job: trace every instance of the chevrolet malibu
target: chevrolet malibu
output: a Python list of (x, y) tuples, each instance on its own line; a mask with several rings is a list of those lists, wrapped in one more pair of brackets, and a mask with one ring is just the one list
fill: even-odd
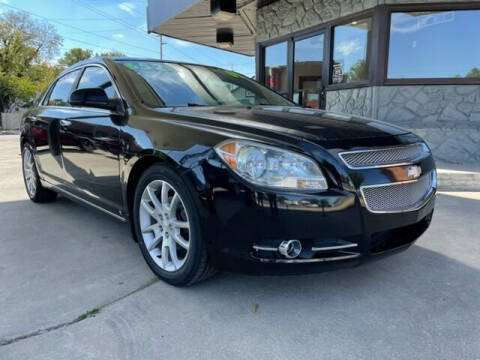
[(21, 143), (24, 179), (28, 195), (33, 202), (50, 202), (60, 194), (129, 223), (132, 234), (149, 266), (158, 277), (171, 284), (181, 286), (192, 284), (208, 277), (218, 268), (253, 274), (301, 274), (357, 265), (407, 248), (428, 228), (433, 214), (436, 186), (436, 172), (431, 152), (422, 139), (407, 131), (379, 121), (315, 109), (300, 108), (287, 99), (243, 75), (217, 68), (190, 64), (126, 58), (95, 58), (74, 65), (61, 73), (26, 114), (22, 122)]

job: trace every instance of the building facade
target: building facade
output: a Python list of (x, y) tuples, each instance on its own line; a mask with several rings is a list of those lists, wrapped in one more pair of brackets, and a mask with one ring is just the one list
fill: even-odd
[[(425, 138), (431, 147), (437, 160), (453, 163), (480, 164), (480, 35), (480, 2), (453, 1), (443, 2), (438, 1), (422, 2), (411, 0), (371, 0), (363, 1), (317, 0), (237, 1), (234, 10), (225, 11), (216, 1), (204, 0), (192, 1), (173, 16), (160, 22), (150, 21), (152, 5), (156, 0), (149, 0), (149, 30), (180, 38), (247, 54), (255, 54), (257, 79), (303, 106), (313, 107), (370, 117), (395, 124), (411, 130)], [(202, 26), (208, 18), (210, 28), (203, 33), (182, 30), (176, 21), (184, 21), (188, 13), (198, 15), (187, 20), (192, 27)], [(228, 33), (230, 37), (218, 37), (219, 32)], [(202, 5), (205, 13), (199, 14), (198, 10)], [(228, 23), (234, 24), (229, 32)]]

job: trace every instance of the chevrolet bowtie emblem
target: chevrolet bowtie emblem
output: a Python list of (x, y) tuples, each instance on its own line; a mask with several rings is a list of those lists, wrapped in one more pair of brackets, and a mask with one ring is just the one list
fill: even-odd
[(412, 166), (408, 166), (407, 171), (407, 177), (410, 179), (415, 179), (419, 178), (422, 172), (421, 166), (413, 165)]

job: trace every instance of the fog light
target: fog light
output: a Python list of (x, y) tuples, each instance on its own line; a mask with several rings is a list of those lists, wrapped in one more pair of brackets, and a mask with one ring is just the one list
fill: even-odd
[(302, 250), (302, 246), (300, 241), (298, 240), (287, 240), (281, 242), (278, 248), (279, 253), (285, 257), (291, 259), (298, 257)]

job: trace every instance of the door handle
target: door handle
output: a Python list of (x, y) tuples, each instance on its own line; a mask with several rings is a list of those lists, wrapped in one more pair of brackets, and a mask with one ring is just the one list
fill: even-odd
[(71, 121), (67, 120), (60, 120), (60, 125), (66, 127), (70, 126), (72, 123)]

